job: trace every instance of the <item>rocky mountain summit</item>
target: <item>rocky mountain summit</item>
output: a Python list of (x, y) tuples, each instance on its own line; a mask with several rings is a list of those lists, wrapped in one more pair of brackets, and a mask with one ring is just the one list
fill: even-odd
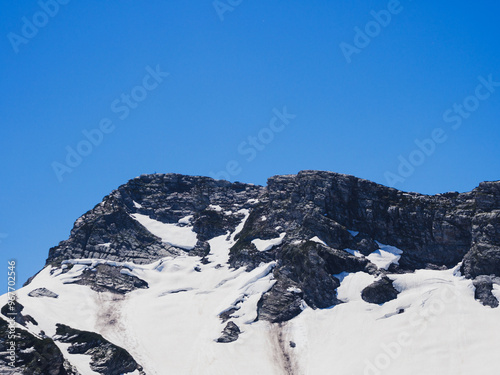
[[(50, 250), (47, 264), (58, 265), (65, 260), (85, 258), (151, 263), (166, 256), (183, 253), (204, 258), (211, 251), (207, 240), (234, 230), (243, 217), (240, 209), (248, 209), (250, 214), (230, 251), (230, 266), (253, 268), (262, 262), (277, 260), (274, 276), (279, 282), (262, 298), (259, 317), (273, 321), (288, 320), (300, 312), (300, 302), (303, 298), (311, 306), (322, 308), (336, 304), (335, 290), (339, 283), (334, 274), (365, 270), (370, 273), (383, 272), (368, 260), (342, 251), (349, 248), (366, 255), (378, 249), (377, 241), (404, 250), (397, 265), (391, 264), (390, 272), (408, 272), (424, 268), (450, 268), (463, 260), (462, 271), (468, 279), (483, 275), (500, 276), (500, 182), (484, 182), (471, 192), (438, 194), (434, 196), (403, 192), (351, 176), (321, 171), (302, 171), (296, 175), (276, 176), (269, 179), (267, 187), (173, 174), (140, 176), (121, 186), (90, 211), (77, 220), (69, 238)], [(162, 223), (177, 225), (182, 218), (188, 217), (197, 239), (193, 248), (182, 248), (162, 241), (133, 218), (134, 214), (145, 215)], [(279, 238), (281, 233), (287, 233), (280, 245), (264, 252), (257, 249), (252, 240)], [(287, 292), (290, 287), (301, 288), (301, 293)], [(314, 237), (320, 238), (323, 243), (309, 241)]]
[[(447, 270), (459, 265), (459, 273), (474, 283), (476, 300), (492, 309), (499, 306), (494, 287), (500, 283), (500, 182), (483, 182), (473, 191), (464, 193), (452, 192), (432, 196), (400, 191), (348, 175), (318, 171), (301, 171), (297, 175), (271, 176), (266, 187), (176, 174), (142, 175), (119, 187), (76, 221), (69, 238), (50, 249), (45, 269), (55, 278), (65, 278), (64, 285), (89, 288), (97, 296), (112, 295), (113, 300), (124, 301), (138, 291), (154, 288), (155, 279), (145, 280), (146, 271), (136, 271), (136, 264), (146, 269), (152, 263), (158, 273), (171, 266), (163, 260), (191, 257), (190, 277), (203, 279), (204, 275), (223, 269), (233, 273), (242, 271), (249, 275), (257, 274), (249, 282), (270, 282), (269, 286), (259, 292), (247, 290), (217, 313), (223, 328), (213, 339), (219, 345), (232, 345), (245, 336), (245, 328), (241, 326), (243, 317), (253, 316), (248, 322), (267, 322), (281, 325), (299, 316), (306, 306), (311, 309), (324, 309), (348, 302), (339, 296), (338, 290), (347, 275), (359, 273), (372, 279), (359, 294), (366, 303), (377, 305), (397, 301), (401, 289), (390, 276), (409, 274), (419, 270)], [(143, 373), (144, 358), (138, 358), (111, 342), (104, 328), (101, 336), (59, 322), (52, 343), (71, 343), (70, 351), (92, 354), (91, 369), (100, 374), (117, 374), (125, 370)], [(25, 285), (28, 300), (60, 301), (59, 292), (41, 284), (35, 289), (29, 285), (36, 276)], [(163, 290), (157, 298), (176, 298), (196, 290), (193, 286)], [(283, 368), (293, 368), (291, 351), (296, 349), (288, 343), (281, 345)], [(57, 368), (71, 368), (55, 346)], [(219, 255), (218, 241), (226, 241), (228, 255)], [(49, 340), (48, 336), (29, 335), (31, 341)], [(247, 312), (250, 299), (255, 303), (255, 316)], [(233, 277), (217, 282), (216, 289), (229, 282)], [(106, 342), (106, 349), (98, 349), (97, 342)], [(117, 364), (114, 358), (125, 358), (124, 363)], [(406, 310), (398, 307), (397, 314)]]

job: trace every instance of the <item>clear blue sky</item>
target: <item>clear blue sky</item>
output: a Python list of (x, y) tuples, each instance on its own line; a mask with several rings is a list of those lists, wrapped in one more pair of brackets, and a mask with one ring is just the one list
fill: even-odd
[[(304, 169), (328, 170), (354, 175), (388, 185), (388, 171), (396, 188), (424, 193), (471, 190), (484, 180), (500, 180), (500, 87), (484, 83), (477, 77), (500, 83), (500, 5), (494, 2), (444, 1), (366, 1), (359, 5), (349, 1), (253, 1), (221, 0), (215, 9), (213, 1), (62, 1), (57, 10), (50, 0), (5, 2), (0, 15), (1, 117), (0, 248), (5, 271), (9, 257), (18, 260), (18, 277), (23, 282), (42, 267), (50, 247), (67, 238), (75, 220), (115, 188), (141, 173), (174, 173), (209, 175), (224, 171), (232, 172), (230, 179), (264, 185), (270, 175), (295, 173)], [(83, 132), (98, 129), (102, 122), (106, 134), (96, 135), (91, 150)], [(67, 164), (68, 147), (86, 155)], [(273, 117), (285, 107), (289, 117), (286, 123)], [(420, 150), (415, 141), (422, 141), (427, 154)], [(400, 167), (411, 159), (416, 166)]]

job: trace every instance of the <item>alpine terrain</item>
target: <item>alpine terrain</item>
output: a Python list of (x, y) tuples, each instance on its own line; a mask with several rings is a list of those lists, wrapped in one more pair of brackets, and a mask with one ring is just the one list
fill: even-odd
[(500, 333), (500, 182), (483, 182), (470, 193), (451, 192), (432, 196), (404, 192), (351, 176), (322, 171), (302, 171), (296, 175), (271, 176), (266, 187), (176, 174), (142, 175), (119, 187), (76, 221), (68, 239), (51, 248), (44, 268), (17, 291), (15, 301), (7, 294), (0, 297), (0, 374), (133, 374), (164, 375), (211, 374), (308, 375), (451, 374), (498, 374)]

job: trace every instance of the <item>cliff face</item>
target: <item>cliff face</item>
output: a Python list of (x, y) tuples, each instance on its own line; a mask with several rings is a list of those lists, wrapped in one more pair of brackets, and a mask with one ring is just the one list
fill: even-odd
[[(351, 239), (340, 228), (338, 233), (327, 228), (340, 226), (352, 230), (359, 231), (362, 236), (398, 247), (404, 251), (399, 264), (402, 269), (411, 270), (428, 267), (441, 266), (451, 267), (457, 264), (468, 252), (466, 274), (471, 277), (481, 274), (500, 273), (498, 258), (492, 258), (493, 253), (498, 253), (498, 217), (500, 190), (500, 182), (485, 182), (471, 192), (459, 194), (449, 193), (432, 196), (403, 192), (350, 176), (336, 174), (325, 172), (302, 172), (295, 176), (278, 176), (270, 179), (268, 190), (271, 209), (282, 213), (289, 220), (296, 216), (296, 224), (310, 229), (318, 235), (325, 231), (330, 233), (331, 247), (342, 248), (353, 246), (362, 251), (363, 249), (350, 243)], [(488, 254), (488, 266), (480, 264), (479, 253)]]
[[(141, 176), (118, 188), (93, 209), (77, 220), (69, 238), (50, 250), (47, 264), (57, 265), (63, 260), (88, 258), (147, 264), (166, 256), (187, 253), (205, 258), (210, 252), (209, 239), (233, 232), (247, 212), (248, 216), (231, 249), (229, 262), (232, 267), (246, 267), (249, 271), (263, 262), (278, 261), (274, 270), (275, 286), (262, 297), (259, 306), (259, 318), (274, 321), (288, 320), (300, 313), (301, 300), (305, 300), (310, 306), (322, 308), (337, 304), (336, 291), (340, 281), (333, 275), (343, 272), (363, 271), (373, 274), (410, 272), (421, 268), (438, 269), (450, 268), (463, 260), (462, 273), (470, 279), (485, 275), (500, 276), (500, 182), (484, 182), (470, 193), (448, 193), (431, 196), (403, 192), (348, 175), (316, 171), (303, 171), (296, 175), (270, 177), (267, 187), (172, 174)], [(146, 229), (136, 218), (137, 213), (161, 223), (189, 227), (196, 235), (196, 243), (188, 249), (166, 242)], [(366, 256), (380, 248), (380, 243), (403, 250), (399, 260), (385, 269), (376, 266)], [(254, 240), (273, 240), (281, 237), (279, 244), (264, 251), (257, 248)]]

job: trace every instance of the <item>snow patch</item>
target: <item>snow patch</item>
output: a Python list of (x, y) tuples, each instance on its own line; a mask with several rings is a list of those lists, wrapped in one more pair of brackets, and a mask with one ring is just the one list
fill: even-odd
[(315, 236), (311, 238), (310, 241), (311, 241), (322, 244), (326, 246), (328, 245), (317, 236)]
[(186, 216), (178, 220), (178, 223), (181, 224), (189, 225), (192, 219), (193, 219), (193, 215), (189, 215), (187, 216)]
[(286, 232), (284, 232), (279, 235), (279, 237), (267, 240), (255, 239), (251, 241), (254, 244), (258, 251), (267, 251), (271, 249), (275, 246), (277, 246), (281, 244), (286, 234)]
[(194, 248), (197, 242), (197, 234), (192, 229), (192, 227), (185, 226), (181, 227), (175, 224), (167, 224), (150, 218), (149, 216), (140, 214), (132, 214), (131, 216), (136, 220), (155, 236), (160, 237), (162, 241), (176, 247), (187, 250), (190, 250)]
[(379, 268), (386, 269), (393, 263), (397, 265), (403, 251), (393, 246), (381, 244), (382, 243), (377, 242), (380, 248), (366, 257)]
[(238, 214), (242, 214), (245, 216), (244, 217), (240, 223), (235, 229), (235, 230), (231, 236), (231, 241), (234, 242), (235, 237), (240, 233), (244, 226), (250, 214), (250, 211), (247, 209), (241, 209), (236, 212)]
[(63, 355), (72, 365), (76, 367), (81, 375), (94, 375), (99, 373), (93, 371), (90, 366), (91, 356), (83, 354), (70, 354), (67, 349), (72, 345), (68, 343), (62, 343), (54, 340), (55, 344), (59, 347)]
[(375, 277), (364, 272), (359, 272), (353, 273), (341, 272), (343, 273), (334, 276), (338, 278), (341, 282), (341, 284), (337, 290), (337, 297), (344, 302), (357, 301), (362, 301), (361, 295), (361, 291), (366, 287), (376, 281)]

